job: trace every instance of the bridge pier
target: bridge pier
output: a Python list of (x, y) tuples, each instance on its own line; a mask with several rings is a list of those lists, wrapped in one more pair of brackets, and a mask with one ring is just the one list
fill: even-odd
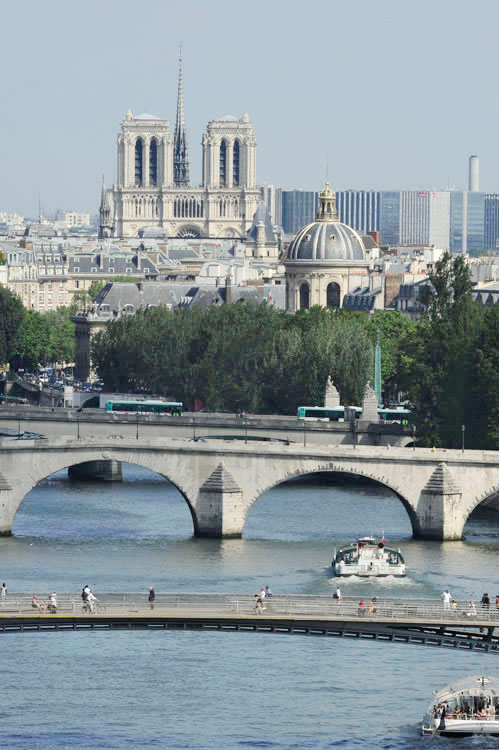
[(442, 461), (436, 468), (420, 494), (415, 521), (414, 536), (421, 539), (431, 539), (443, 541), (461, 540), (465, 519), (463, 520), (461, 500), (462, 492), (446, 464)]
[(243, 504), (243, 492), (230, 472), (220, 463), (200, 489), (194, 513), (195, 535), (199, 537), (226, 538), (241, 538), (246, 514)]
[(123, 480), (121, 462), (114, 460), (95, 460), (72, 465), (68, 467), (68, 476), (71, 478), (87, 480), (114, 482)]

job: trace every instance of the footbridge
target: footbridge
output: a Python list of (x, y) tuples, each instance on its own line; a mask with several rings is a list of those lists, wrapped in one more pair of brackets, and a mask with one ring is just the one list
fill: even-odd
[(43, 479), (67, 467), (87, 462), (118, 461), (136, 464), (166, 477), (179, 489), (191, 512), (195, 535), (213, 537), (241, 537), (246, 518), (253, 504), (268, 490), (285, 481), (311, 473), (322, 472), (337, 472), (365, 477), (391, 489), (403, 504), (409, 516), (415, 537), (444, 540), (461, 538), (465, 523), (475, 506), (499, 494), (499, 452), (493, 452), (391, 448), (371, 446), (301, 446), (274, 443), (160, 438), (152, 439), (79, 439), (56, 438), (30, 441), (0, 440), (0, 534), (10, 535), (16, 513), (25, 496)]
[(153, 609), (146, 600), (147, 594), (113, 594), (100, 596), (94, 612), (83, 612), (81, 599), (75, 594), (58, 594), (56, 611), (47, 611), (45, 602), (49, 600), (40, 596), (41, 610), (31, 606), (31, 595), (10, 596), (0, 610), (0, 633), (81, 630), (93, 631), (170, 630), (309, 635), (377, 642), (410, 644), (499, 654), (499, 615), (496, 611), (482, 610), (475, 614), (470, 613), (466, 603), (457, 603), (457, 609), (444, 609), (442, 604), (433, 600), (381, 599), (370, 602), (367, 608), (359, 608), (359, 600), (350, 598), (337, 602), (329, 597), (281, 596), (266, 600), (264, 608), (256, 610), (254, 598), (246, 595), (169, 593), (158, 595)]

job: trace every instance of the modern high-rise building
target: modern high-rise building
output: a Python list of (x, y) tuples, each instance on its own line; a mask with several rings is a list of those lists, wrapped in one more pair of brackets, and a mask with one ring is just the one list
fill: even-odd
[(318, 192), (295, 190), (282, 190), (282, 221), (283, 231), (287, 234), (294, 234), (302, 227), (313, 221), (317, 212), (318, 204)]
[(499, 249), (499, 194), (486, 194), (484, 197), (484, 236), (485, 250), (490, 250)]
[(383, 244), (397, 245), (400, 244), (401, 228), (401, 191), (381, 191), (380, 196), (379, 221), (380, 241)]
[(359, 234), (364, 235), (371, 231), (379, 231), (379, 217), (380, 195), (380, 191), (366, 191), (347, 190), (343, 191), (336, 191), (336, 204), (339, 221), (355, 229)]
[(271, 221), (273, 225), (282, 226), (282, 188), (277, 188), (273, 185), (263, 185), (260, 189), (263, 202), (266, 204), (270, 215)]

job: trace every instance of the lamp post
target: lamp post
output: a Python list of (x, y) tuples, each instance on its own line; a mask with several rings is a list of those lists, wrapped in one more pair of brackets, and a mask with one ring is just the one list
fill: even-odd
[(461, 427), (462, 435), (462, 453), (464, 453), (465, 447), (465, 426), (464, 423)]
[(416, 444), (416, 427), (413, 423), (412, 427), (413, 445), (413, 452), (415, 452)]
[(303, 431), (303, 444), (305, 448), (306, 446), (306, 422), (304, 418), (303, 426), (304, 430)]
[(77, 418), (77, 438), (79, 441), (80, 437), (80, 420), (78, 416)]
[(139, 412), (137, 412), (136, 415), (136, 438), (138, 441), (139, 437)]

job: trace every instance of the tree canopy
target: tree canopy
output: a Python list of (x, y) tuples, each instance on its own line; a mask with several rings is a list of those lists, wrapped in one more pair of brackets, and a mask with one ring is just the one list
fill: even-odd
[(21, 300), (7, 288), (0, 286), (0, 364), (7, 363), (15, 352), (18, 331), (24, 316), (24, 308)]

